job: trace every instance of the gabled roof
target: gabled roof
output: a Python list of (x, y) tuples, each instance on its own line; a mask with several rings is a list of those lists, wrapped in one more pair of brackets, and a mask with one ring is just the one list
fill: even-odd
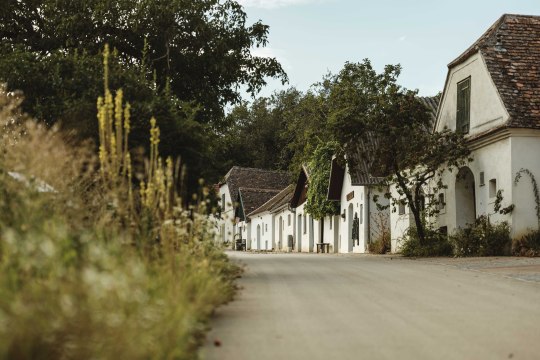
[(235, 215), (243, 220), (246, 218), (245, 214), (251, 214), (255, 210), (260, 207), (280, 192), (280, 190), (270, 189), (266, 189), (246, 188), (242, 187), (238, 189), (238, 200), (239, 206), (236, 211)]
[(337, 157), (334, 157), (332, 160), (330, 172), (330, 177), (328, 191), (327, 195), (327, 199), (333, 201), (341, 201), (341, 193), (343, 185), (343, 181), (345, 174), (345, 167), (342, 165)]
[(309, 181), (309, 171), (307, 165), (303, 165), (299, 173), (292, 198), (290, 203), (293, 208), (295, 208), (302, 204), (306, 200), (307, 188)]
[(294, 190), (295, 190), (295, 186), (291, 184), (261, 206), (252, 212), (248, 214), (248, 217), (252, 217), (254, 215), (266, 212), (273, 212), (281, 208), (285, 205), (289, 204), (292, 198)]
[(462, 63), (475, 53), (480, 52), (484, 59), (492, 79), (510, 116), (507, 126), (522, 128), (540, 128), (540, 16), (505, 14), (482, 35), (474, 44), (448, 65), (450, 69)]
[(289, 174), (285, 172), (252, 168), (247, 168), (235, 166), (230, 169), (230, 170), (225, 176), (224, 180), (220, 184), (228, 183), (231, 199), (238, 199), (238, 192), (239, 188), (264, 189), (281, 190), (289, 184), (290, 178)]

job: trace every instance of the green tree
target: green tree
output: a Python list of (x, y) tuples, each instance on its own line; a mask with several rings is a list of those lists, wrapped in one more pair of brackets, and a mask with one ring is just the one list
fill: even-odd
[[(240, 101), (240, 86), (244, 86), (253, 96), (266, 84), (265, 77), (276, 77), (286, 81), (287, 77), (282, 68), (275, 58), (253, 56), (249, 49), (266, 45), (269, 28), (260, 21), (250, 25), (246, 24), (246, 14), (240, 4), (233, 0), (115, 0), (5, 0), (0, 11), (0, 36), (3, 57), (11, 51), (21, 51), (32, 54), (32, 61), (42, 61), (52, 53), (59, 51), (64, 54), (73, 54), (74, 50), (85, 52), (90, 56), (98, 54), (106, 41), (117, 50), (120, 61), (125, 65), (146, 63), (148, 70), (154, 74), (157, 88), (163, 89), (167, 86), (178, 99), (202, 105), (197, 119), (219, 126), (223, 112), (223, 105)], [(9, 88), (17, 87), (27, 93), (34, 83), (35, 73), (27, 73), (25, 78), (16, 83), (12, 77), (8, 83)], [(4, 79), (9, 74), (2, 72), (0, 79)]]
[(330, 120), (338, 138), (344, 146), (348, 161), (359, 157), (366, 160), (369, 175), (383, 177), (382, 185), (396, 185), (398, 195), (394, 197), (390, 191), (385, 196), (392, 200), (394, 208), (399, 202), (408, 205), (414, 217), (416, 231), (422, 245), (426, 240), (426, 227), (425, 216), (434, 216), (438, 211), (438, 192), (447, 186), (441, 181), (443, 173), (465, 165), (469, 159), (470, 152), (463, 134), (457, 133), (446, 129), (434, 133), (432, 120), (427, 109), (417, 98), (417, 92), (404, 89), (396, 83), (401, 70), (400, 66), (387, 65), (380, 75), (373, 69), (368, 59), (361, 63), (347, 63), (342, 71), (335, 77), (330, 96)]
[(150, 118), (155, 115), (162, 131), (161, 149), (164, 156), (179, 156), (188, 168), (188, 183), (196, 187), (196, 180), (201, 176), (213, 180), (224, 172), (223, 163), (217, 160), (223, 134), (227, 126), (223, 112), (224, 105), (240, 101), (240, 88), (246, 88), (253, 96), (264, 86), (266, 77), (276, 77), (286, 81), (286, 76), (276, 59), (253, 56), (249, 49), (266, 45), (269, 27), (259, 21), (251, 25), (246, 25), (246, 14), (236, 1), (200, 0), (117, 0), (5, 0), (0, 9), (0, 82), (7, 82), (9, 90), (22, 90), (25, 96), (22, 108), (34, 117), (51, 125), (59, 122), (65, 130), (72, 131), (81, 138), (97, 138), (95, 99), (102, 93), (103, 81), (101, 50), (106, 41), (115, 52), (110, 65), (110, 86), (115, 89), (122, 88), (127, 101), (134, 105), (132, 124), (131, 148), (145, 147)]

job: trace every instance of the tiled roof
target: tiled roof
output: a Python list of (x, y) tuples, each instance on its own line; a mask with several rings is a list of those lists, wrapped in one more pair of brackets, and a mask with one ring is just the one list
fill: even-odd
[(269, 200), (278, 194), (280, 190), (269, 189), (265, 189), (247, 188), (242, 187), (238, 189), (238, 197), (240, 205), (242, 208), (242, 214), (251, 214), (255, 210), (264, 204)]
[[(429, 97), (418, 97), (417, 99), (427, 108), (431, 118), (431, 125), (435, 124), (439, 104), (440, 100), (440, 96), (433, 96)], [(427, 130), (431, 132), (431, 128)]]
[(462, 54), (448, 65), (451, 68), (463, 62), (475, 53), (480, 52), (484, 58), (488, 69), (510, 116), (507, 126), (523, 128), (540, 128), (540, 16), (517, 15), (505, 14), (482, 35), (477, 41)]
[(347, 162), (349, 166), (349, 173), (351, 177), (351, 182), (353, 186), (362, 185), (374, 185), (380, 183), (383, 179), (382, 177), (372, 176), (369, 169), (373, 169), (373, 163), (377, 159), (368, 159), (364, 154), (376, 153), (375, 149), (376, 149), (378, 142), (376, 138), (370, 133), (366, 132), (360, 141), (355, 142), (354, 147), (348, 153), (349, 158)]
[(241, 187), (255, 189), (266, 189), (277, 190), (279, 191), (286, 187), (289, 183), (290, 178), (289, 174), (285, 172), (252, 168), (247, 168), (234, 166), (226, 175), (224, 180), (228, 185), (230, 193), (231, 199), (238, 199), (238, 189)]
[(247, 215), (250, 217), (253, 215), (265, 212), (265, 211), (272, 212), (275, 210), (279, 209), (290, 202), (294, 193), (295, 186), (291, 184), (261, 206), (252, 212)]

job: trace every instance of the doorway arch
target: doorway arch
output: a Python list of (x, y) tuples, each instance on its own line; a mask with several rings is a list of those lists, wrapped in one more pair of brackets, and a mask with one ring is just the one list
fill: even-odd
[(353, 205), (352, 203), (348, 205), (347, 218), (348, 230), (347, 247), (348, 245), (347, 251), (352, 253), (353, 249), (353, 241), (352, 237), (353, 227)]
[(278, 246), (279, 250), (282, 250), (283, 236), (283, 220), (281, 216), (279, 218), (279, 229), (278, 242)]
[(302, 251), (302, 216), (300, 213), (298, 216), (297, 237), (297, 251), (300, 252)]
[(456, 177), (455, 190), (456, 220), (456, 227), (460, 227), (462, 228), (475, 222), (476, 216), (475, 180), (472, 171), (467, 167), (462, 167), (459, 171)]
[(257, 225), (257, 250), (260, 250), (261, 248), (261, 226), (259, 225)]

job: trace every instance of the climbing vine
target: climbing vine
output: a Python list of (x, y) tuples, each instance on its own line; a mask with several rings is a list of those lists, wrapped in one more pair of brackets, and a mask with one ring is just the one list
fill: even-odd
[(320, 143), (315, 150), (308, 164), (308, 168), (310, 176), (305, 210), (316, 219), (320, 219), (326, 216), (339, 214), (339, 207), (337, 202), (327, 200), (327, 194), (329, 183), (332, 158), (338, 148), (337, 142)]
[(535, 206), (536, 211), (536, 215), (539, 227), (540, 229), (540, 195), (538, 189), (538, 185), (534, 175), (533, 175), (529, 169), (527, 169), (521, 168), (517, 173), (514, 180), (514, 183), (516, 186), (523, 175), (524, 174), (528, 175), (530, 179), (533, 186), (533, 193), (535, 200), (536, 208)]

